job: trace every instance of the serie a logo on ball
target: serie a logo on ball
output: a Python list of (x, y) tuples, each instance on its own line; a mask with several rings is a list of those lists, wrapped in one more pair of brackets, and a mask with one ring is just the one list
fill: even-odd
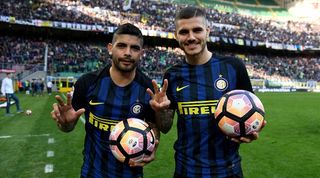
[(263, 124), (265, 112), (264, 107), (262, 103), (258, 97), (254, 94), (250, 92), (243, 90), (232, 90), (221, 97), (217, 105), (215, 113), (215, 118), (218, 123), (218, 125), (222, 132), (228, 136), (233, 137), (237, 137), (246, 136), (251, 134), (256, 131), (260, 131)]
[(112, 130), (109, 137), (110, 144), (110, 148), (114, 156), (120, 161), (125, 163), (129, 163), (129, 161), (137, 162), (141, 162), (146, 155), (151, 155), (155, 147), (155, 136), (153, 131), (149, 125), (141, 119), (133, 118), (129, 118), (122, 121), (116, 124)]

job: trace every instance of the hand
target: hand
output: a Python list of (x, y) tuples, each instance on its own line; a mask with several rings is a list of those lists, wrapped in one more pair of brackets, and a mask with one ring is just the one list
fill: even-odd
[(129, 161), (129, 166), (132, 167), (142, 167), (153, 161), (155, 159), (155, 155), (159, 142), (159, 140), (156, 140), (155, 143), (155, 147), (152, 153), (150, 153), (152, 154), (148, 156), (148, 155), (144, 157), (142, 161), (141, 162), (137, 162)]
[(166, 93), (168, 86), (168, 80), (166, 79), (165, 78), (164, 83), (160, 91), (158, 87), (158, 86), (155, 80), (152, 80), (152, 84), (155, 92), (154, 94), (151, 89), (149, 89), (148, 87), (147, 92), (151, 97), (152, 98), (149, 102), (150, 105), (153, 110), (157, 112), (160, 111), (164, 111), (162, 110), (168, 109), (171, 102), (170, 101), (167, 97)]
[(56, 99), (58, 103), (54, 103), (53, 105), (53, 109), (51, 113), (52, 118), (57, 122), (57, 124), (62, 131), (68, 132), (72, 130), (73, 129), (76, 122), (79, 118), (85, 111), (85, 109), (80, 109), (77, 111), (74, 110), (71, 104), (71, 95), (69, 92), (67, 95), (67, 100), (66, 105), (64, 102), (62, 98), (58, 95), (55, 96)]
[(231, 140), (240, 144), (241, 143), (249, 143), (253, 141), (258, 139), (259, 137), (259, 133), (264, 127), (266, 124), (267, 123), (265, 119), (262, 124), (261, 129), (260, 128), (259, 132), (253, 132), (253, 133), (245, 137), (235, 138), (231, 138)]

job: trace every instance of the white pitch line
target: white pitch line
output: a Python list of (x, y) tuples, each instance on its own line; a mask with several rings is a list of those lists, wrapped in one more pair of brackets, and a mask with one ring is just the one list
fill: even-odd
[(48, 140), (48, 144), (53, 144), (55, 142), (54, 138), (49, 138)]
[(54, 157), (54, 151), (47, 151), (47, 157)]
[(33, 134), (30, 134), (26, 135), (6, 135), (0, 136), (0, 139), (4, 139), (16, 137), (20, 138), (29, 137), (47, 137), (51, 135), (49, 134), (37, 134), (31, 135)]
[(46, 164), (44, 168), (44, 172), (46, 173), (50, 173), (53, 172), (54, 167), (53, 164)]

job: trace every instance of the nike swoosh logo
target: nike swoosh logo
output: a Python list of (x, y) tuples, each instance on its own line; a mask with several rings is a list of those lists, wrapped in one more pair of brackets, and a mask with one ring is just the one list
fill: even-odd
[(105, 103), (102, 102), (92, 102), (92, 100), (90, 100), (89, 104), (92, 105), (101, 105)]
[(178, 92), (190, 86), (188, 85), (181, 87), (178, 86), (176, 89), (177, 93)]

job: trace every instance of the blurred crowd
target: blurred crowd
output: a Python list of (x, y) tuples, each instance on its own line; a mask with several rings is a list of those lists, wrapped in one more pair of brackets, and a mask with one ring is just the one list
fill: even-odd
[[(109, 1), (103, 0), (36, 0), (30, 1), (9, 0), (0, 2), (0, 15), (17, 17), (16, 19), (29, 21), (33, 19), (79, 23), (88, 24), (97, 24), (116, 27), (121, 23), (128, 21), (133, 23), (142, 29), (151, 30), (155, 30), (167, 32), (173, 32), (174, 28), (174, 20), (175, 12), (183, 5), (156, 1), (130, 0)], [(208, 18), (211, 29), (211, 36), (220, 37), (227, 37), (266, 42), (272, 42), (284, 44), (320, 47), (320, 27), (319, 23), (311, 23), (288, 20), (280, 21), (272, 19), (264, 19), (260, 17), (244, 16), (236, 13), (219, 11), (215, 9), (207, 9)]]
[[(2, 36), (0, 39), (0, 63), (5, 63), (20, 64), (25, 70), (29, 70), (37, 64), (43, 64), (44, 62), (46, 47), (47, 49), (48, 72), (57, 73), (65, 72), (82, 73), (92, 71), (101, 68), (110, 62), (108, 52), (104, 44), (74, 41), (68, 41), (31, 39), (27, 39), (20, 37)], [(311, 80), (320, 81), (320, 57), (292, 57), (255, 55), (245, 54), (242, 58), (250, 71), (251, 78), (265, 79), (286, 80), (291, 80), (304, 81)], [(175, 64), (181, 63), (184, 57), (182, 51), (178, 48), (175, 49), (163, 47), (146, 47), (145, 51), (140, 63), (140, 68), (152, 78), (160, 80), (165, 70), (169, 67)], [(218, 55), (237, 55), (232, 53), (223, 54)], [(213, 53), (219, 53), (215, 51)]]

